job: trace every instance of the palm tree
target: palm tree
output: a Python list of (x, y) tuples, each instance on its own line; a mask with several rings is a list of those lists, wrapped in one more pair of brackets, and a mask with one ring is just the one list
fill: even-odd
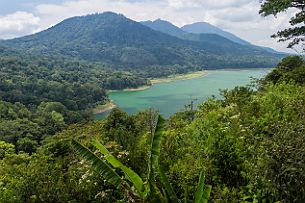
[[(93, 168), (100, 172), (104, 179), (110, 184), (117, 188), (123, 189), (123, 190), (128, 192), (129, 197), (140, 202), (153, 202), (166, 203), (170, 202), (175, 203), (181, 203), (182, 201), (178, 199), (177, 195), (164, 172), (159, 166), (159, 160), (161, 148), (161, 143), (163, 135), (163, 129), (165, 125), (165, 120), (159, 115), (156, 120), (151, 134), (150, 149), (149, 154), (147, 175), (145, 181), (134, 171), (123, 164), (110, 153), (100, 142), (95, 139), (92, 143), (104, 157), (102, 158), (98, 156), (83, 145), (72, 139), (72, 146), (82, 157), (92, 163)], [(205, 186), (205, 177), (201, 172), (199, 179), (197, 190), (195, 194), (195, 200), (192, 201), (188, 200), (188, 196), (186, 193), (184, 201), (186, 203), (190, 202), (199, 203), (207, 203), (211, 192), (211, 186)], [(161, 188), (158, 188), (156, 178), (158, 176), (161, 183)], [(114, 169), (119, 169), (124, 175), (122, 178)]]

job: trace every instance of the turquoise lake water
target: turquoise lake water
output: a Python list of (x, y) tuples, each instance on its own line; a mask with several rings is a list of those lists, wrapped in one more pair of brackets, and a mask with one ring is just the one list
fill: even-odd
[[(155, 84), (150, 88), (145, 90), (130, 92), (114, 92), (109, 94), (109, 96), (116, 104), (119, 107), (123, 110), (129, 113), (135, 113), (141, 110), (152, 108), (156, 109), (163, 115), (167, 117), (176, 112), (184, 110), (184, 106), (190, 103), (191, 99), (197, 99), (196, 104), (197, 105), (202, 102), (213, 96), (219, 97), (219, 89), (231, 89), (237, 86), (243, 86), (249, 84), (251, 81), (251, 77), (256, 78), (260, 78), (267, 74), (271, 69), (246, 69), (244, 70), (223, 70), (209, 71), (208, 75), (203, 77), (187, 80), (174, 81), (172, 82)], [(96, 116), (97, 120), (103, 118), (108, 113), (104, 113)]]

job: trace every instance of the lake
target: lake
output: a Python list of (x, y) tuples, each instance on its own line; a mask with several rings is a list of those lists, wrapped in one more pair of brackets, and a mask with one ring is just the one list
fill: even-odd
[[(144, 109), (153, 108), (159, 110), (161, 114), (167, 117), (176, 112), (184, 110), (185, 104), (190, 104), (191, 100), (196, 100), (195, 104), (197, 105), (213, 96), (220, 97), (219, 92), (220, 89), (231, 89), (237, 86), (243, 86), (249, 84), (251, 81), (251, 77), (256, 78), (261, 78), (268, 73), (272, 69), (247, 69), (243, 70), (223, 70), (207, 71), (210, 73), (203, 77), (193, 79), (176, 81), (165, 83), (154, 84), (151, 88), (145, 90), (129, 92), (113, 92), (109, 94), (110, 99), (112, 99), (118, 107), (129, 113), (134, 113)], [(97, 120), (103, 118), (108, 113), (104, 113), (96, 116)]]

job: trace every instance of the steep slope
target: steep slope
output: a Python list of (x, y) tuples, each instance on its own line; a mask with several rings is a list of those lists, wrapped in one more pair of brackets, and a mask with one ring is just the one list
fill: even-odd
[(231, 33), (223, 30), (217, 27), (205, 22), (198, 22), (196, 23), (195, 23), (183, 26), (181, 29), (182, 30), (189, 33), (198, 34), (216, 34), (223, 37), (228, 39), (239, 44), (247, 46), (251, 46), (252, 48), (261, 49), (270, 53), (277, 54), (288, 55), (285, 53), (279, 52), (271, 48), (267, 47), (254, 45), (247, 41), (242, 39)]
[(170, 22), (159, 19), (158, 19), (154, 21), (145, 21), (139, 22), (142, 24), (148, 27), (149, 27), (154, 30), (162, 32), (168, 34), (172, 36), (180, 37), (184, 35), (189, 34), (178, 27), (170, 23)]
[(46, 30), (33, 35), (2, 42), (1, 44), (18, 49), (26, 53), (37, 55), (58, 56), (72, 58), (70, 57), (96, 62), (104, 62), (112, 65), (117, 68), (143, 68), (151, 66), (170, 66), (174, 65), (187, 66), (195, 66), (207, 68), (223, 68), (260, 67), (271, 67), (278, 62), (279, 57), (273, 54), (241, 45), (233, 42), (217, 35), (206, 34), (196, 35), (201, 41), (184, 40), (152, 29), (118, 14), (108, 12), (104, 13), (70, 18)]
[(167, 21), (166, 21), (159, 19), (155, 21), (145, 21), (141, 22), (142, 24), (147, 26), (157, 31), (158, 31), (187, 40), (200, 41), (200, 39), (202, 39), (205, 34), (215, 34), (238, 44), (251, 47), (253, 49), (263, 50), (273, 54), (284, 54), (285, 56), (285, 53), (281, 53), (276, 51), (271, 48), (259, 46), (254, 45), (238, 37), (231, 33), (222, 30), (214, 26), (204, 22), (191, 24), (192, 25), (185, 25), (184, 27), (180, 28)]
[(200, 34), (208, 33), (209, 34), (216, 34), (223, 37), (228, 39), (239, 44), (246, 45), (250, 45), (252, 44), (238, 37), (231, 33), (224, 31), (217, 27), (205, 22), (199, 22), (197, 23), (191, 24), (181, 27), (182, 30), (189, 33)]
[(139, 22), (142, 24), (156, 31), (158, 31), (172, 36), (177, 37), (184, 40), (196, 41), (200, 41), (200, 34), (195, 34), (184, 31), (182, 29), (167, 21), (159, 19), (158, 19), (154, 21), (145, 21)]
[[(7, 47), (3, 46), (0, 45), (0, 56), (13, 56), (11, 55), (15, 56), (17, 53), (17, 52)], [(0, 42), (1, 44), (1, 40)]]
[(108, 12), (98, 15), (90, 15), (82, 17), (74, 17), (66, 20), (46, 30), (36, 34), (8, 41), (4, 43), (16, 48), (28, 50), (27, 52), (38, 54), (53, 55), (61, 55), (71, 57), (77, 57), (92, 61), (104, 61), (116, 64), (123, 62), (129, 62), (125, 60), (136, 60), (140, 55), (145, 58), (142, 65), (154, 64), (157, 59), (144, 49), (139, 49), (142, 47), (151, 47), (156, 44), (177, 44), (179, 40), (161, 33), (157, 33), (151, 32), (151, 30), (135, 22), (128, 19), (123, 16)]

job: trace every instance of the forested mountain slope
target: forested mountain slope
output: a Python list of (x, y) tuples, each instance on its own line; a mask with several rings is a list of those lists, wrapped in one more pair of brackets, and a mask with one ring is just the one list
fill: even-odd
[(272, 67), (282, 57), (267, 52), (238, 44), (219, 36), (209, 34), (207, 35), (201, 34), (199, 42), (181, 39), (151, 29), (137, 22), (131, 20), (121, 15), (109, 12), (106, 13), (70, 18), (46, 30), (33, 35), (28, 36), (1, 42), (1, 44), (20, 50), (24, 52), (36, 55), (73, 57), (89, 61), (102, 62), (113, 65), (117, 68), (141, 69), (151, 66), (185, 65), (198, 66), (204, 68), (231, 68)]
[(140, 23), (148, 27), (149, 27), (154, 30), (171, 35), (172, 36), (181, 37), (184, 35), (188, 34), (188, 32), (186, 32), (178, 27), (167, 21), (159, 19), (158, 19), (154, 21), (141, 21)]
[(182, 30), (189, 33), (200, 34), (216, 34), (223, 37), (228, 39), (239, 44), (244, 45), (251, 45), (251, 43), (247, 42), (248, 41), (242, 39), (231, 33), (225, 31), (217, 27), (205, 22), (199, 22), (191, 24), (185, 25), (180, 29)]
[(222, 44), (224, 40), (216, 41), (220, 38), (223, 38), (235, 43), (241, 45), (245, 46), (251, 49), (254, 53), (259, 52), (262, 54), (268, 52), (270, 54), (274, 54), (274, 56), (283, 56), (287, 54), (278, 52), (271, 48), (259, 46), (254, 45), (249, 42), (238, 37), (231, 33), (224, 31), (219, 28), (208, 23), (203, 22), (193, 23), (195, 24), (186, 25), (180, 28), (167, 21), (159, 19), (154, 21), (146, 21), (140, 22), (144, 25), (161, 32), (187, 40), (196, 41), (202, 41), (206, 43), (204, 39), (212, 35), (216, 35), (219, 37), (212, 40), (217, 44)]

